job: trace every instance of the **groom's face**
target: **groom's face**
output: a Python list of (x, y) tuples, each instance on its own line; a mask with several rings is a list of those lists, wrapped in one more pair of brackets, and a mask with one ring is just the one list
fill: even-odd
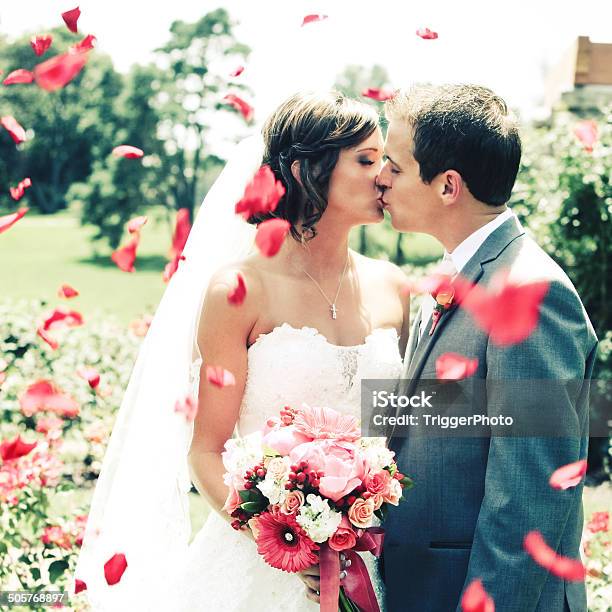
[(391, 218), (392, 225), (396, 230), (404, 232), (420, 232), (429, 233), (439, 221), (441, 203), (436, 179), (430, 184), (424, 183), (420, 176), (419, 165), (413, 155), (412, 129), (404, 121), (392, 119), (389, 124), (386, 141), (384, 147), (385, 163), (377, 179), (377, 184), (382, 193), (382, 201)]

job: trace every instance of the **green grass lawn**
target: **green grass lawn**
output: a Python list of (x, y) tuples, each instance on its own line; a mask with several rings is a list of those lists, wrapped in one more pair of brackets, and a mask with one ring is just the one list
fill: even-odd
[[(67, 211), (53, 215), (40, 215), (30, 212), (0, 237), (1, 268), (0, 275), (1, 298), (16, 299), (24, 298), (45, 299), (51, 307), (65, 301), (57, 298), (57, 289), (64, 283), (70, 284), (80, 292), (80, 296), (67, 302), (86, 317), (114, 315), (124, 324), (144, 313), (154, 311), (165, 288), (162, 276), (171, 239), (171, 229), (162, 210), (151, 210), (148, 222), (143, 228), (134, 273), (121, 272), (110, 258), (111, 251), (102, 243), (94, 244), (91, 239), (96, 229), (92, 227), (82, 227), (74, 213)], [(420, 263), (436, 258), (441, 254), (441, 248), (434, 239), (422, 234), (410, 234), (404, 238), (404, 251), (409, 260)], [(386, 227), (371, 228), (389, 244), (389, 252), (394, 248), (395, 234)]]
[(95, 230), (90, 227), (83, 228), (75, 216), (68, 213), (45, 216), (29, 213), (0, 237), (0, 249), (2, 265), (0, 269), (0, 285), (3, 299), (40, 298), (48, 301), (51, 307), (65, 301), (57, 298), (57, 289), (64, 283), (71, 284), (81, 295), (66, 302), (69, 306), (83, 313), (85, 317), (114, 315), (123, 323), (127, 323), (137, 316), (155, 308), (165, 288), (162, 278), (162, 271), (167, 260), (165, 256), (171, 239), (168, 223), (151, 217), (142, 231), (134, 273), (121, 272), (110, 258), (111, 250), (98, 243), (96, 255), (91, 238)]

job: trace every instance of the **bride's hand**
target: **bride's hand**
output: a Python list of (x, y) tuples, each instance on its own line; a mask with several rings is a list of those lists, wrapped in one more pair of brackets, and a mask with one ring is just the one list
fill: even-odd
[[(306, 587), (306, 598), (316, 603), (320, 603), (320, 568), (318, 564), (298, 573), (298, 575)], [(339, 577), (342, 581), (346, 576), (352, 561), (346, 559), (345, 555), (341, 553), (340, 556), (340, 565), (341, 569)]]

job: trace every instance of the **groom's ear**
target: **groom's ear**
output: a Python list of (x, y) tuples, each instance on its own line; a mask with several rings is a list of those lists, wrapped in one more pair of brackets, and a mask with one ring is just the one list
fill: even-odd
[(448, 170), (441, 174), (442, 182), (441, 186), (442, 190), (442, 197), (446, 204), (452, 204), (458, 199), (461, 194), (463, 187), (463, 181), (461, 176), (456, 170)]

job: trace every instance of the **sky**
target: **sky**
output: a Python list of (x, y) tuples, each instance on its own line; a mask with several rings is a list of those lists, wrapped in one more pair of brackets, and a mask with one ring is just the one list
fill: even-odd
[[(235, 31), (238, 38), (254, 49), (241, 78), (253, 91), (251, 98), (259, 121), (290, 93), (301, 88), (328, 88), (347, 64), (382, 64), (388, 71), (392, 87), (406, 86), (416, 81), (445, 82), (474, 82), (491, 87), (526, 119), (539, 115), (545, 69), (555, 63), (578, 35), (586, 35), (596, 42), (612, 42), (612, 3), (608, 0), (524, 0), (505, 3), (488, 0), (424, 0), (417, 2), (402, 0), (267, 0), (174, 0), (170, 2), (133, 0), (80, 0), (79, 32), (96, 34), (99, 49), (111, 55), (118, 70), (127, 71), (132, 63), (145, 63), (152, 59), (152, 51), (167, 40), (169, 26), (175, 20), (194, 21), (209, 11), (224, 5), (238, 24)], [(60, 13), (75, 7), (78, 0), (0, 0), (0, 30), (11, 38), (32, 30), (40, 33), (62, 23)], [(428, 41), (416, 37), (415, 30), (425, 26), (439, 33), (438, 40)], [(304, 15), (315, 13), (329, 15), (325, 21), (300, 27)]]

